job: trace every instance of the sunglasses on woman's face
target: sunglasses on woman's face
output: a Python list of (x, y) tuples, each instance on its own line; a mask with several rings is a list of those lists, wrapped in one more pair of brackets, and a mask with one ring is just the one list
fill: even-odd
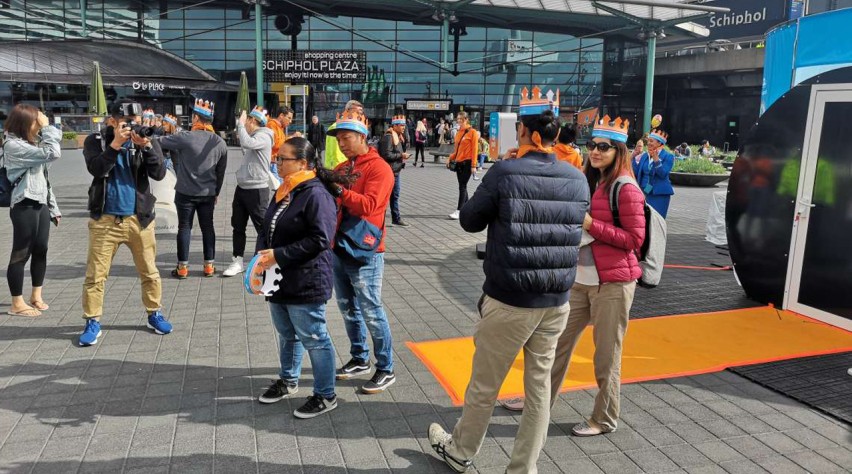
[(596, 147), (600, 152), (605, 153), (615, 147), (608, 143), (602, 142), (598, 143), (591, 141), (587, 143), (587, 147), (590, 151), (594, 151)]

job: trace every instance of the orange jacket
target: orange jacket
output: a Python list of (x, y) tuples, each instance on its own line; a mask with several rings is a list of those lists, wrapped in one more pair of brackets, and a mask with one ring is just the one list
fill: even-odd
[(480, 136), (479, 132), (468, 125), (465, 129), (460, 129), (455, 136), (455, 151), (449, 157), (449, 161), (453, 161), (462, 162), (470, 160), (472, 169), (476, 169), (479, 151), (478, 143)]
[(580, 154), (576, 149), (569, 145), (561, 143), (557, 143), (553, 148), (557, 159), (564, 161), (574, 166), (578, 169), (582, 171), (582, 158)]
[(273, 131), (273, 144), (271, 154), (271, 162), (276, 162), (276, 157), (281, 146), (287, 139), (284, 128), (273, 118), (270, 118), (266, 126)]
[[(338, 228), (342, 220), (342, 212), (344, 207), (349, 214), (363, 219), (382, 229), (382, 240), (377, 250), (380, 253), (385, 251), (385, 238), (386, 234), (385, 219), (386, 212), (394, 185), (395, 178), (391, 167), (385, 162), (374, 148), (370, 147), (367, 153), (355, 158), (352, 173), (360, 175), (351, 187), (345, 188), (339, 199)], [(344, 169), (350, 165), (349, 160), (338, 165), (337, 169)]]

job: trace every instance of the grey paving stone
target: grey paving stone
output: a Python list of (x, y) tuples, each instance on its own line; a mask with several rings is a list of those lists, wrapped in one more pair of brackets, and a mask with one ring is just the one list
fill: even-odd
[(581, 437), (573, 437), (572, 440), (583, 452), (590, 456), (598, 454), (603, 454), (617, 452), (618, 448), (607, 437), (607, 435), (599, 435), (601, 436)]
[(760, 459), (772, 456), (777, 456), (778, 454), (770, 448), (753, 437), (747, 436), (742, 437), (730, 438), (723, 440), (723, 441), (734, 449), (742, 454), (747, 458), (753, 460)]
[(684, 440), (678, 436), (670, 429), (666, 427), (661, 426), (657, 427), (644, 428), (636, 431), (640, 434), (652, 444), (656, 447), (673, 446), (683, 444)]
[(852, 466), (852, 453), (847, 443), (846, 447), (841, 447), (825, 449), (817, 449), (815, 452), (821, 456), (829, 460), (839, 466)]
[(758, 416), (759, 419), (773, 427), (777, 430), (782, 431), (804, 428), (805, 426), (786, 415), (782, 413), (771, 413)]
[(754, 437), (774, 450), (779, 453), (784, 454), (800, 451), (807, 449), (802, 445), (783, 433), (777, 432), (773, 433), (766, 433), (754, 435)]
[(637, 473), (642, 472), (639, 466), (623, 453), (619, 452), (611, 453), (593, 455), (589, 458), (605, 472)]
[(776, 431), (773, 427), (755, 417), (748, 415), (750, 416), (741, 416), (729, 418), (729, 421), (747, 433), (752, 434), (764, 433)]
[(299, 452), (303, 465), (332, 466), (341, 466), (345, 464), (340, 449), (335, 445), (327, 445), (320, 449), (313, 445), (309, 444), (304, 445), (300, 444)]
[(712, 433), (719, 438), (723, 439), (726, 438), (730, 438), (744, 435), (745, 432), (729, 421), (721, 419), (702, 423), (703, 428)]
[(682, 445), (666, 446), (659, 448), (661, 452), (665, 454), (669, 458), (678, 466), (682, 468), (694, 467), (706, 465), (713, 462), (691, 445), (683, 444)]
[(688, 468), (685, 470), (690, 474), (728, 474), (726, 470), (720, 466), (716, 465), (712, 465), (710, 466), (703, 466)]
[(626, 451), (649, 448), (652, 447), (651, 443), (636, 431), (626, 428), (620, 428), (613, 432), (606, 435), (607, 439), (617, 447), (621, 451)]
[(721, 441), (710, 441), (694, 444), (694, 447), (708, 458), (714, 462), (719, 463), (738, 460), (745, 459), (743, 455), (732, 448), (728, 445)]
[(583, 474), (598, 474), (603, 472), (590, 458), (584, 457), (586, 458), (579, 458), (569, 459), (559, 464), (564, 473), (565, 472)]
[(750, 460), (738, 460), (736, 461), (732, 461), (721, 464), (724, 470), (732, 474), (760, 474), (768, 472)]
[(848, 471), (849, 465), (842, 467), (837, 465), (820, 455), (811, 451), (800, 451), (784, 455), (789, 459), (809, 472), (830, 473)]
[(769, 472), (775, 474), (804, 474), (808, 472), (806, 470), (784, 457), (780, 456), (776, 457), (772, 457), (753, 461)]
[(623, 451), (635, 464), (645, 472), (671, 472), (680, 468), (662, 452), (656, 448), (648, 448), (644, 449)]

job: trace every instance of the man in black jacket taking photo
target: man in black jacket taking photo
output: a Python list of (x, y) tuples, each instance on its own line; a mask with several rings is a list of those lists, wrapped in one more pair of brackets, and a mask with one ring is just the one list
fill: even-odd
[(400, 173), (405, 166), (405, 161), (410, 156), (405, 151), (405, 133), (406, 121), (404, 115), (395, 115), (392, 120), (392, 125), (382, 137), (379, 143), (378, 151), (381, 157), (391, 166), (394, 176), (394, 185), (390, 200), (391, 213), (393, 226), (408, 227), (409, 225), (402, 220), (399, 205), (400, 189), (401, 191)]
[(162, 180), (166, 173), (162, 151), (157, 141), (150, 141), (151, 130), (140, 125), (141, 105), (125, 101), (112, 105), (105, 132), (89, 135), (84, 142), (84, 155), (87, 168), (93, 178), (89, 191), (88, 208), (90, 212), (87, 267), (82, 298), (83, 314), (87, 324), (79, 339), (79, 346), (90, 346), (96, 344), (101, 333), (99, 320), (102, 315), (105, 282), (108, 276), (113, 258), (122, 243), (130, 249), (141, 281), (142, 299), (148, 316), (147, 327), (160, 335), (172, 332), (172, 325), (164, 319), (161, 310), (161, 280), (156, 264), (156, 246), (154, 218), (155, 197), (151, 193), (149, 179)]

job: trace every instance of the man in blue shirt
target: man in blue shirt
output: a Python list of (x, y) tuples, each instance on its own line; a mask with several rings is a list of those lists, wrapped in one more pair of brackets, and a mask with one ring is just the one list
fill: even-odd
[(141, 105), (128, 102), (120, 102), (112, 105), (106, 131), (88, 136), (84, 144), (84, 155), (87, 168), (93, 178), (89, 191), (88, 208), (90, 212), (87, 266), (82, 302), (86, 326), (79, 339), (79, 346), (90, 346), (96, 344), (101, 333), (99, 320), (102, 315), (105, 282), (116, 252), (121, 244), (126, 245), (131, 251), (141, 281), (142, 299), (148, 316), (147, 327), (160, 335), (172, 332), (172, 325), (164, 319), (161, 310), (161, 284), (159, 272), (156, 266), (156, 242), (154, 232), (154, 205), (157, 199), (151, 194), (149, 179), (162, 180), (166, 172), (162, 151), (158, 143), (131, 131), (130, 122), (140, 123)]

